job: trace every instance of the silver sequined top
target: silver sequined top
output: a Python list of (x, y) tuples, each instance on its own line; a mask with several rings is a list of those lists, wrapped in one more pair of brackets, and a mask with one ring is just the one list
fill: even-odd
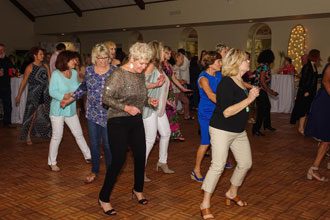
[(147, 103), (147, 89), (145, 83), (145, 77), (143, 73), (133, 73), (128, 71), (121, 68), (118, 68), (110, 75), (105, 84), (105, 87), (103, 93), (103, 99), (102, 97), (103, 104), (109, 107), (107, 115), (108, 115), (108, 119), (110, 118), (128, 116), (132, 116), (123, 110), (125, 105), (129, 105), (137, 107), (143, 113), (143, 108)]

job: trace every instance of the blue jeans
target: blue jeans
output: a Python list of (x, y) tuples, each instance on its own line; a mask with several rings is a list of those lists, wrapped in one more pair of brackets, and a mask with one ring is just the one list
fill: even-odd
[(92, 173), (98, 174), (100, 165), (99, 163), (100, 157), (100, 151), (101, 139), (104, 147), (104, 154), (106, 166), (106, 168), (108, 168), (111, 162), (112, 157), (111, 155), (109, 142), (108, 137), (107, 127), (103, 127), (90, 120), (88, 120), (88, 127), (91, 146), (92, 169)]

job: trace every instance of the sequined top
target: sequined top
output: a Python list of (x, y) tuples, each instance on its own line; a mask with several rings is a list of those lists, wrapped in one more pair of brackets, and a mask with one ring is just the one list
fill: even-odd
[(84, 81), (80, 85), (78, 89), (74, 92), (73, 97), (76, 99), (80, 99), (83, 95), (87, 93), (87, 103), (86, 118), (99, 125), (103, 127), (107, 127), (107, 110), (103, 108), (102, 103), (102, 94), (104, 87), (106, 81), (111, 74), (116, 68), (115, 66), (111, 66), (107, 73), (101, 74), (97, 74), (94, 69), (94, 65), (87, 66)]
[(104, 105), (108, 106), (108, 118), (131, 116), (131, 115), (124, 111), (125, 105), (135, 106), (143, 113), (143, 108), (147, 103), (147, 89), (145, 83), (145, 77), (143, 73), (133, 73), (123, 69), (124, 68), (118, 68), (113, 72), (107, 80), (105, 84), (105, 88), (103, 92), (103, 96), (102, 100)]

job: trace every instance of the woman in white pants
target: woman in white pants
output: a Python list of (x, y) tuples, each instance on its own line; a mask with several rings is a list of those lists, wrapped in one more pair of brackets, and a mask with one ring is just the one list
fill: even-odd
[[(156, 167), (158, 172), (159, 167), (165, 173), (171, 174), (175, 172), (169, 169), (167, 164), (168, 148), (171, 132), (169, 122), (165, 110), (169, 88), (169, 81), (168, 77), (164, 74), (161, 67), (161, 63), (164, 59), (164, 49), (162, 43), (156, 41), (152, 41), (148, 43), (153, 52), (153, 57), (145, 72), (146, 84), (148, 91), (148, 96), (159, 100), (158, 108), (154, 108), (150, 106), (145, 106), (143, 112), (143, 121), (145, 130), (146, 140), (146, 162), (155, 142), (158, 130), (160, 136), (159, 145), (159, 160)], [(150, 180), (145, 174), (145, 182), (149, 182)]]
[(57, 165), (57, 156), (60, 143), (62, 139), (64, 122), (67, 124), (75, 138), (77, 143), (83, 154), (86, 162), (90, 164), (91, 158), (90, 150), (83, 135), (79, 119), (76, 113), (76, 102), (74, 102), (61, 109), (61, 101), (68, 98), (79, 86), (77, 71), (73, 69), (76, 64), (76, 53), (69, 51), (63, 51), (58, 56), (55, 65), (57, 69), (52, 73), (49, 88), (49, 93), (52, 98), (50, 109), (50, 116), (52, 127), (52, 136), (49, 149), (48, 164), (52, 171), (60, 171), (60, 169)]
[(248, 171), (252, 165), (252, 159), (250, 145), (245, 129), (249, 113), (249, 106), (259, 94), (259, 88), (253, 88), (248, 92), (243, 83), (242, 76), (249, 70), (250, 64), (247, 54), (243, 51), (236, 49), (231, 49), (223, 59), (223, 66), (222, 73), (224, 77), (218, 86), (216, 92), (216, 107), (211, 118), (209, 127), (212, 149), (212, 160), (211, 165), (203, 182), (202, 188), (204, 191), (204, 198), (200, 206), (201, 212), (203, 219), (215, 219), (211, 213), (210, 208), (211, 197), (215, 189), (219, 179), (224, 169), (227, 159), (229, 149), (233, 152), (237, 165), (230, 180), (231, 184), (230, 188), (225, 194), (227, 206), (232, 202), (240, 206), (247, 206), (246, 202), (240, 199), (238, 195), (238, 189), (241, 185)]

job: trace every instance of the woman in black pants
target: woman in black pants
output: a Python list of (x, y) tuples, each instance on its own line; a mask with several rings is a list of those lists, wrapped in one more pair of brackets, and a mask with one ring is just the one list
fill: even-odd
[(108, 127), (109, 141), (111, 148), (112, 157), (113, 157), (111, 165), (107, 169), (103, 186), (99, 194), (99, 203), (102, 208), (104, 213), (108, 215), (115, 215), (116, 211), (112, 207), (110, 203), (110, 196), (118, 176), (125, 161), (128, 147), (130, 145), (134, 158), (134, 187), (132, 190), (132, 196), (136, 197), (140, 204), (145, 205), (148, 203), (143, 194), (146, 148), (145, 134), (142, 117), (143, 106), (147, 104), (156, 107), (159, 101), (155, 99), (147, 98), (147, 90), (145, 84), (145, 77), (142, 73), (147, 66), (152, 56), (152, 52), (149, 46), (144, 43), (136, 43), (129, 49), (129, 61), (111, 74), (106, 83), (103, 93), (103, 104), (108, 106)]
[(255, 72), (255, 81), (254, 85), (260, 87), (260, 93), (256, 100), (257, 110), (256, 122), (253, 126), (252, 133), (258, 136), (265, 136), (260, 130), (263, 124), (264, 130), (268, 129), (271, 131), (277, 130), (271, 126), (270, 111), (271, 107), (268, 95), (278, 96), (278, 93), (274, 91), (270, 88), (271, 74), (271, 69), (270, 67), (273, 62), (275, 58), (273, 52), (269, 49), (262, 51), (259, 55), (257, 60), (259, 64)]

